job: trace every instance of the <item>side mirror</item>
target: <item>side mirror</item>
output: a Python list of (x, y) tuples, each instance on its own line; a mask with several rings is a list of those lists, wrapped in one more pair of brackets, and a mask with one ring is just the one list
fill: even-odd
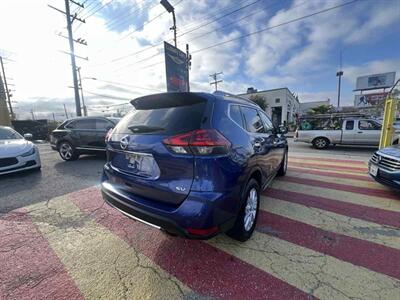
[(281, 134), (286, 134), (288, 132), (288, 128), (286, 126), (282, 125), (281, 124), (278, 128), (278, 133)]
[(30, 133), (26, 133), (23, 135), (24, 139), (25, 139), (29, 141), (33, 139), (33, 135)]

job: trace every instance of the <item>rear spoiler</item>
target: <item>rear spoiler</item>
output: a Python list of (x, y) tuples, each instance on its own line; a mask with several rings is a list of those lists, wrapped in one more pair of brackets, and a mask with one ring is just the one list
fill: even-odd
[(137, 109), (145, 110), (154, 109), (168, 108), (173, 107), (186, 106), (205, 102), (208, 98), (202, 93), (180, 92), (172, 92), (168, 93), (164, 93), (149, 95), (141, 97), (134, 99), (129, 102)]

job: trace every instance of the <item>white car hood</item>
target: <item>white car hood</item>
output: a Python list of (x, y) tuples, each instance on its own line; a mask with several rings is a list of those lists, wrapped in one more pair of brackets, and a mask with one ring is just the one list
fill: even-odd
[(15, 157), (24, 153), (28, 151), (33, 147), (33, 143), (23, 139), (16, 139), (12, 140), (0, 140), (0, 158), (11, 157)]

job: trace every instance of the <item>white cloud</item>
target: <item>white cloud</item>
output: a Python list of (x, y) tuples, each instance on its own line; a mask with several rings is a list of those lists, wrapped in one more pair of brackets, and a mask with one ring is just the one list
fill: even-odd
[(352, 65), (344, 67), (344, 74), (343, 79), (351, 83), (355, 84), (357, 77), (366, 75), (370, 75), (378, 73), (383, 73), (393, 71), (397, 71), (397, 77), (400, 77), (400, 59), (390, 59), (386, 60), (376, 60), (372, 61), (359, 65)]

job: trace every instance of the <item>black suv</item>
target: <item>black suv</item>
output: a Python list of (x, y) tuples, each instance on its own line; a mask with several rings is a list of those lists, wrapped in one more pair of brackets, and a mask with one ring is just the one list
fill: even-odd
[(52, 149), (58, 151), (63, 160), (70, 161), (78, 159), (80, 154), (94, 154), (105, 151), (105, 138), (109, 130), (115, 127), (119, 120), (118, 118), (92, 117), (78, 117), (80, 118), (69, 119), (65, 121), (50, 134), (50, 142)]

